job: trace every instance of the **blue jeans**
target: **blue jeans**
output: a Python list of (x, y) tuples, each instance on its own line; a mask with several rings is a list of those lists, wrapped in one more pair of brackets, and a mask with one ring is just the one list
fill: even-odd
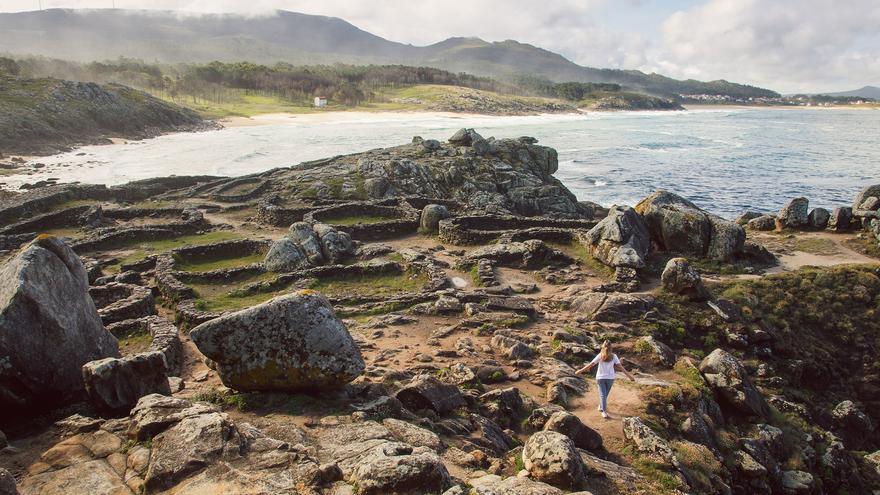
[(600, 403), (600, 407), (602, 411), (607, 411), (607, 400), (614, 382), (614, 379), (597, 379)]

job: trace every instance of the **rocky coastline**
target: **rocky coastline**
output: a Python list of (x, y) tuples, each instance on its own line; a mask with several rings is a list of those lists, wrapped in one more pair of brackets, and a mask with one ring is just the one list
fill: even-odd
[[(635, 205), (604, 205), (579, 200), (556, 178), (557, 152), (528, 137), (495, 140), (463, 128), (445, 141), (415, 137), (405, 145), (309, 162), (243, 177), (168, 177), (115, 186), (58, 184), (0, 198), (0, 494), (186, 494), (219, 493), (517, 495), (597, 494), (795, 494), (872, 493), (880, 483), (880, 375), (876, 367), (880, 336), (880, 185), (866, 184), (851, 205), (811, 210), (807, 198), (795, 198), (778, 213), (746, 212), (734, 222), (720, 218), (671, 191), (658, 190)], [(637, 380), (615, 384), (609, 420), (598, 415), (595, 382), (574, 374), (605, 340), (611, 341)]]

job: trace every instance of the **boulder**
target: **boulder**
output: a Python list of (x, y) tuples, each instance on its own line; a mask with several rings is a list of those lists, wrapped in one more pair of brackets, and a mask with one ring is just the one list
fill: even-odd
[(425, 493), (441, 493), (451, 485), (451, 478), (444, 464), (436, 454), (424, 448), (415, 448), (403, 443), (389, 442), (375, 447), (359, 461), (350, 478), (350, 482), (358, 486), (357, 493), (361, 495), (407, 494)]
[(880, 207), (880, 197), (872, 196), (867, 198), (863, 201), (859, 207), (860, 210), (871, 211), (877, 211)]
[[(486, 475), (469, 480), (472, 490), (459, 492), (462, 495), (564, 495), (565, 492), (548, 484), (533, 480), (526, 477), (514, 476), (503, 478), (497, 475)], [(586, 495), (590, 492), (577, 492)], [(442, 495), (453, 495), (448, 492)]]
[(781, 482), (782, 492), (787, 495), (808, 495), (814, 493), (815, 481), (813, 477), (810, 473), (802, 471), (783, 471), (781, 474)]
[(633, 444), (640, 453), (653, 457), (656, 461), (672, 465), (678, 467), (679, 463), (673, 450), (668, 443), (649, 427), (638, 417), (627, 417), (623, 419), (623, 432), (626, 439), (633, 443)]
[(120, 358), (108, 358), (87, 363), (82, 367), (82, 374), (89, 397), (98, 410), (113, 415), (127, 415), (136, 404), (141, 397), (154, 393), (170, 395), (171, 391), (166, 373), (166, 365), (164, 356), (159, 350)]
[(329, 225), (323, 224), (314, 224), (314, 230), (321, 243), (323, 255), (327, 262), (333, 264), (337, 264), (354, 254), (354, 249), (352, 240), (349, 234), (335, 229)]
[(867, 199), (871, 197), (875, 197), (880, 198), (880, 184), (876, 184), (874, 185), (870, 185), (866, 187), (857, 194), (855, 198), (852, 206), (852, 210), (860, 209), (862, 205)]
[(11, 473), (7, 469), (0, 468), (0, 495), (18, 495), (19, 493), (16, 487), (16, 483), (15, 479)]
[(6, 435), (1, 430), (0, 433), (0, 450), (2, 450), (8, 446), (8, 441)]
[(632, 319), (640, 318), (654, 307), (656, 300), (652, 295), (636, 295), (619, 293), (587, 292), (572, 298), (571, 303), (571, 308), (586, 319), (593, 321), (616, 322)]
[(748, 221), (747, 225), (749, 229), (759, 231), (770, 231), (776, 229), (776, 218), (771, 215), (762, 215)]
[(662, 249), (686, 255), (711, 258), (717, 260), (726, 261), (740, 252), (745, 241), (745, 231), (735, 223), (707, 213), (691, 202), (673, 193), (663, 190), (658, 190), (638, 203), (634, 209), (644, 217), (653, 241)]
[(874, 431), (875, 427), (870, 417), (865, 413), (853, 402), (849, 400), (845, 400), (836, 405), (831, 414), (835, 425), (835, 432), (843, 439), (845, 446), (849, 449), (858, 449), (866, 444)]
[(472, 146), (474, 142), (485, 141), (484, 138), (473, 129), (469, 128), (462, 128), (454, 133), (448, 140), (451, 144), (458, 146)]
[(807, 198), (799, 197), (791, 200), (781, 209), (776, 218), (776, 224), (778, 229), (796, 229), (804, 227), (808, 224), (808, 218), (809, 202)]
[(651, 247), (651, 241), (647, 226), (641, 216), (633, 208), (622, 206), (614, 206), (609, 211), (608, 215), (581, 238), (582, 242), (586, 244), (592, 256), (604, 264), (614, 267), (629, 267), (638, 269), (643, 268)]
[(848, 207), (837, 207), (832, 211), (826, 228), (833, 231), (845, 231), (850, 229), (853, 219), (852, 208)]
[(311, 224), (304, 222), (295, 222), (289, 228), (287, 237), (291, 240), (299, 245), (309, 262), (315, 266), (322, 265), (325, 261), (321, 244)]
[(810, 228), (819, 230), (823, 230), (827, 227), (830, 217), (830, 213), (827, 209), (821, 208), (813, 208), (808, 215), (808, 224)]
[(419, 375), (411, 380), (411, 382), (399, 390), (395, 396), (409, 409), (413, 411), (429, 409), (440, 414), (444, 414), (467, 405), (457, 386), (443, 383), (431, 375)]
[(449, 218), (450, 214), (448, 210), (445, 206), (436, 204), (428, 204), (423, 209), (420, 216), (420, 230), (423, 232), (437, 232), (439, 227), (439, 222), (444, 219)]
[(343, 386), (363, 373), (365, 365), (358, 348), (345, 326), (336, 316), (329, 302), (318, 293), (305, 290), (272, 299), (265, 303), (211, 320), (198, 326), (191, 331), (191, 339), (203, 354), (216, 363), (219, 375), (225, 385), (236, 390), (293, 391)]
[(565, 411), (560, 411), (552, 414), (543, 427), (544, 431), (554, 431), (563, 434), (572, 440), (577, 448), (595, 452), (602, 449), (603, 441), (601, 435), (594, 430), (584, 424), (577, 416)]
[(767, 418), (769, 414), (769, 407), (764, 398), (750, 380), (744, 367), (734, 356), (721, 349), (716, 349), (701, 361), (699, 369), (708, 384), (718, 395), (721, 401), (732, 407), (740, 413), (749, 416), (755, 416), (761, 418)]
[(643, 336), (636, 342), (636, 349), (642, 351), (646, 351), (653, 355), (657, 362), (666, 367), (671, 368), (675, 365), (675, 353), (669, 346), (651, 336)]
[(669, 292), (686, 296), (692, 300), (697, 301), (703, 301), (709, 299), (710, 295), (703, 283), (700, 275), (690, 264), (686, 258), (673, 258), (668, 261), (661, 275), (661, 282), (664, 289)]
[(264, 265), (266, 270), (274, 272), (288, 272), (310, 267), (309, 259), (301, 246), (289, 238), (285, 237), (281, 239), (273, 242), (264, 259)]
[(0, 412), (0, 419), (21, 412), (32, 414), (82, 398), (85, 390), (81, 370), (83, 364), (97, 359), (119, 356), (117, 340), (104, 328), (94, 303), (88, 292), (88, 280), (85, 268), (77, 255), (60, 238), (41, 236), (0, 267)]
[(552, 431), (543, 431), (533, 434), (527, 441), (522, 452), (522, 458), (525, 468), (531, 477), (537, 480), (562, 489), (575, 489), (584, 483), (587, 475), (587, 469), (576, 449), (573, 441), (568, 437), (560, 433)]
[(750, 211), (746, 211), (738, 216), (734, 221), (737, 225), (745, 226), (752, 220), (766, 215), (762, 214), (764, 213)]

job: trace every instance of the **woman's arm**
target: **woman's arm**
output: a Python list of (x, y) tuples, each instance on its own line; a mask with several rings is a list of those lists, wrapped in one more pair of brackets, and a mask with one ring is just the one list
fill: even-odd
[(577, 375), (585, 374), (586, 373), (596, 365), (595, 361), (594, 361), (579, 369), (576, 372)]
[(617, 366), (621, 372), (622, 371), (631, 381), (635, 382), (635, 380), (633, 376), (626, 369), (621, 361)]

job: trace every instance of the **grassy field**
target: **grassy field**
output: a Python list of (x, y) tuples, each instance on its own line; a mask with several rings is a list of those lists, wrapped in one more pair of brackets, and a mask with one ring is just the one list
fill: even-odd
[(202, 234), (181, 236), (173, 239), (134, 243), (133, 245), (120, 247), (126, 251), (111, 265), (104, 268), (109, 273), (113, 273), (117, 272), (122, 264), (131, 263), (142, 259), (151, 254), (156, 254), (180, 247), (209, 244), (223, 241), (243, 239), (244, 235), (238, 233), (229, 231), (218, 231)]

